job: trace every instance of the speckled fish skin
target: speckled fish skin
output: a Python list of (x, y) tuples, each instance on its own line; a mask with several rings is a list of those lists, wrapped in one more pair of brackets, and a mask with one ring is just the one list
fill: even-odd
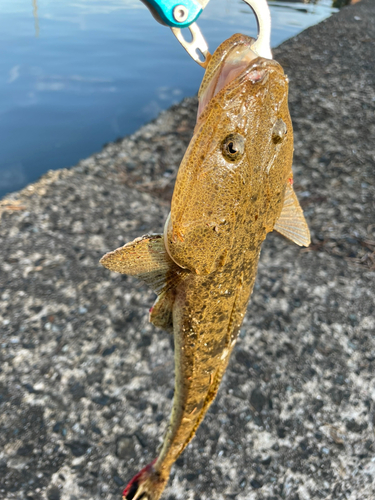
[[(201, 86), (200, 100), (211, 90), (213, 95), (200, 111), (195, 132), (179, 169), (171, 205), (171, 213), (166, 223), (164, 235), (148, 235), (105, 256), (101, 262), (112, 270), (137, 275), (156, 290), (159, 295), (149, 319), (156, 325), (173, 331), (175, 344), (175, 365), (176, 369), (175, 392), (171, 419), (159, 457), (132, 479), (123, 493), (123, 500), (158, 500), (168, 480), (172, 465), (192, 438), (215, 396), (238, 335), (255, 279), (261, 244), (279, 220), (280, 232), (287, 233), (291, 221), (297, 220), (297, 236), (290, 237), (299, 244), (309, 244), (308, 229), (292, 188), (293, 135), (287, 100), (288, 82), (280, 65), (274, 61), (254, 57), (244, 69), (215, 94), (212, 89), (224, 63), (236, 49), (240, 55), (254, 41), (243, 35), (235, 35), (220, 46), (213, 56)], [(141, 269), (133, 258), (145, 254), (150, 257), (140, 259), (147, 264)], [(290, 202), (286, 215), (281, 216), (287, 197)], [(162, 276), (164, 285), (158, 284)], [(159, 274), (151, 274), (154, 268)]]

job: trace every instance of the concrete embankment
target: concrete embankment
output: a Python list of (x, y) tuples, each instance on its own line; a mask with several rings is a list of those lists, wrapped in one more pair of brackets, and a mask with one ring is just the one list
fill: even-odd
[[(295, 186), (312, 232), (312, 246), (303, 250), (276, 235), (269, 235), (262, 252), (257, 281), (237, 345), (218, 395), (196, 437), (175, 465), (165, 500), (225, 500), (332, 499), (369, 500), (375, 497), (374, 425), (375, 421), (375, 205), (375, 1), (364, 0), (281, 45), (274, 53), (290, 77), (290, 105), (295, 131)], [(148, 231), (160, 232), (167, 213), (177, 169), (193, 130), (197, 99), (191, 98), (167, 111), (133, 135), (109, 146), (71, 169), (49, 173), (38, 182), (1, 201), (0, 247), (1, 251), (0, 286), (0, 499), (49, 500), (119, 499), (122, 485), (142, 466), (153, 459), (167, 424), (173, 395), (174, 367), (170, 336), (147, 323), (147, 313), (154, 295), (132, 278), (112, 274), (97, 264), (101, 255)]]

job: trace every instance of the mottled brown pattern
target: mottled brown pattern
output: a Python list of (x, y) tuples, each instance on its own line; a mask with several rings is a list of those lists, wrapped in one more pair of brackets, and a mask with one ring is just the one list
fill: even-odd
[[(273, 228), (282, 211), (285, 191), (292, 181), (293, 135), (287, 100), (288, 82), (280, 65), (274, 61), (257, 58), (212, 98), (201, 114), (196, 130), (179, 169), (172, 201), (171, 212), (165, 227), (164, 242), (160, 236), (147, 236), (104, 257), (101, 262), (111, 269), (126, 273), (137, 274), (145, 281), (144, 270), (149, 271), (155, 261), (155, 281), (149, 273), (146, 280), (160, 294), (149, 318), (155, 325), (173, 328), (175, 343), (175, 362), (176, 370), (175, 393), (171, 421), (159, 457), (132, 480), (124, 491), (124, 500), (158, 500), (168, 479), (172, 465), (192, 438), (216, 394), (238, 334), (255, 279), (261, 243)], [(252, 38), (236, 35), (221, 45), (208, 67), (205, 85), (209, 85), (209, 78), (217, 78), (218, 62), (224, 64), (233, 47), (239, 43), (251, 45)], [(241, 146), (238, 153), (225, 154), (224, 147), (236, 148), (236, 139), (239, 135)], [(161, 290), (153, 284), (164, 277), (165, 287)]]

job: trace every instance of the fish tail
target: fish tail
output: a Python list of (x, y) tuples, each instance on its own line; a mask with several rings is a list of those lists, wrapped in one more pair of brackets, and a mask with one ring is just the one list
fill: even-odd
[(160, 497), (167, 483), (170, 474), (163, 475), (156, 471), (154, 467), (155, 460), (142, 469), (128, 484), (124, 490), (122, 496), (122, 500), (159, 500)]

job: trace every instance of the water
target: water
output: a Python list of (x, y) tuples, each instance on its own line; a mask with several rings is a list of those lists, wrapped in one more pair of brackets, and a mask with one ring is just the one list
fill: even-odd
[[(24, 186), (48, 170), (71, 166), (101, 148), (103, 144), (130, 133), (182, 98), (196, 93), (204, 71), (193, 62), (168, 29), (158, 24), (139, 0), (0, 0), (0, 118), (0, 196)], [(250, 8), (239, 0), (212, 0), (199, 19), (199, 25), (209, 44), (211, 53), (225, 39), (237, 31), (256, 36), (255, 19)], [(316, 4), (270, 2), (272, 21), (272, 46), (276, 46), (286, 39), (329, 16), (336, 10), (331, 7), (331, 0), (318, 0)]]

